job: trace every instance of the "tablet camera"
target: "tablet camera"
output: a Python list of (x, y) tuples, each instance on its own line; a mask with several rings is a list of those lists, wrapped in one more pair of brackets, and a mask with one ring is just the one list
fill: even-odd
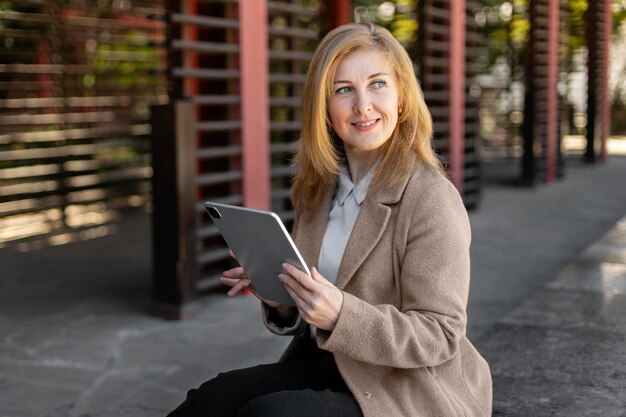
[(207, 209), (209, 214), (212, 218), (216, 218), (218, 219), (222, 217), (220, 213), (216, 208), (212, 206), (208, 206)]

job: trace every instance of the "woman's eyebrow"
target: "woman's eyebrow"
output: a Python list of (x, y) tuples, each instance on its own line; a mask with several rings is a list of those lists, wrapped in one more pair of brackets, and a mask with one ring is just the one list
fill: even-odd
[[(369, 76), (368, 79), (371, 79), (376, 78), (382, 76), (389, 76), (389, 74), (382, 72), (378, 72), (380, 73), (376, 73)], [(352, 82), (345, 80), (336, 80), (335, 79), (334, 84), (349, 84)]]

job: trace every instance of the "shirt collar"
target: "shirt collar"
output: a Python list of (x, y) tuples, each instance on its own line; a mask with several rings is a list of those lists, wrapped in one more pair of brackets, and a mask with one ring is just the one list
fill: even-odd
[(346, 199), (352, 192), (356, 201), (360, 206), (365, 198), (374, 173), (378, 165), (377, 161), (356, 186), (352, 182), (347, 166), (343, 165), (340, 172), (336, 198), (340, 206), (343, 206)]

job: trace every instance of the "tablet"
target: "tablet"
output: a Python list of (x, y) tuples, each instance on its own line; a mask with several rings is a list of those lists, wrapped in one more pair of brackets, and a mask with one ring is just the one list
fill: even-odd
[(233, 252), (257, 291), (263, 298), (281, 303), (286, 305), (295, 306), (294, 302), (277, 276), (283, 271), (281, 264), (287, 262), (297, 267), (311, 276), (309, 269), (303, 259), (278, 215), (270, 211), (259, 210), (211, 202), (206, 202), (205, 207), (226, 243)]

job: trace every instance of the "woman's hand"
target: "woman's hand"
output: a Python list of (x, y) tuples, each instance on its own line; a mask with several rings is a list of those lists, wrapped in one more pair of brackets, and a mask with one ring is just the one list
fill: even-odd
[[(288, 307), (280, 303), (266, 299), (260, 296), (254, 289), (249, 278), (245, 273), (242, 267), (236, 267), (223, 272), (223, 276), (220, 279), (221, 283), (232, 288), (227, 293), (228, 296), (234, 296), (241, 292), (243, 289), (247, 289), (253, 293), (257, 298), (269, 306), (277, 309), (286, 311)], [(236, 261), (237, 260), (233, 252), (229, 251), (230, 256)]]
[(288, 292), (295, 301), (301, 317), (308, 323), (320, 329), (331, 331), (334, 329), (343, 303), (343, 293), (335, 286), (327, 280), (319, 273), (315, 267), (311, 267), (311, 273), (312, 279), (304, 272), (292, 265), (285, 263), (282, 265), (283, 273), (279, 274), (279, 278), (284, 285)]

